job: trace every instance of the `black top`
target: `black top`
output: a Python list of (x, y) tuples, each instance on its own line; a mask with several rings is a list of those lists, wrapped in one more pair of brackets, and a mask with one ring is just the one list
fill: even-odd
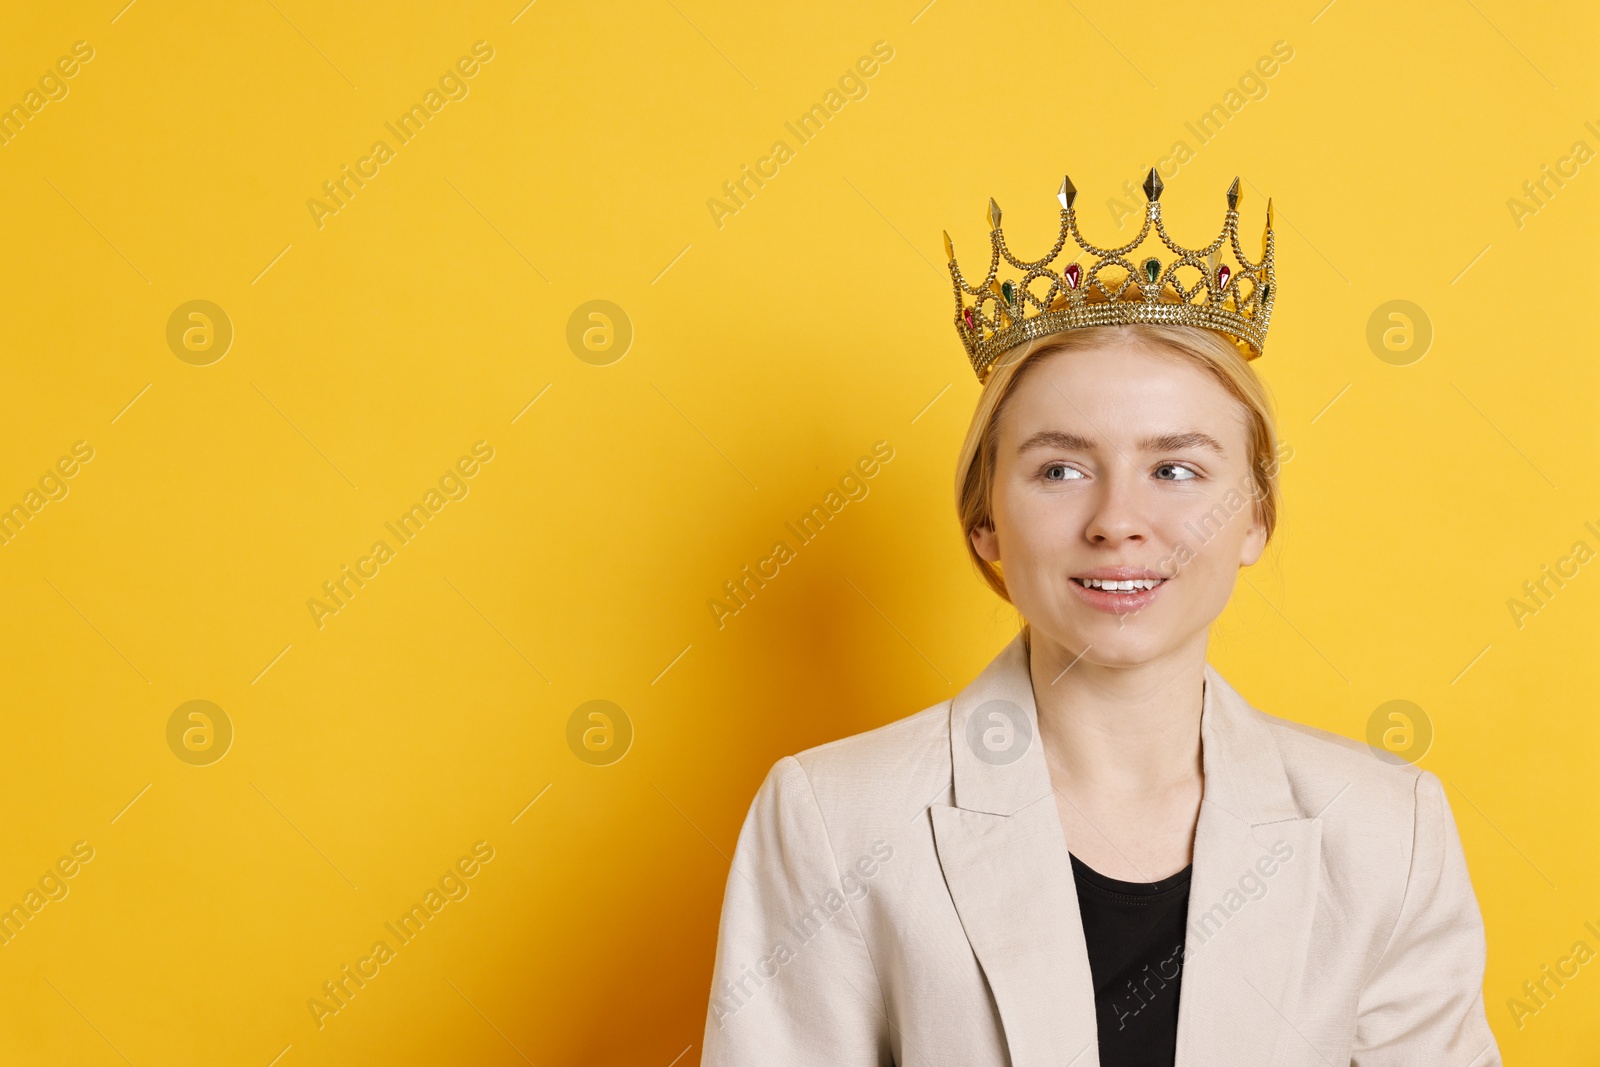
[(1154, 884), (1126, 882), (1102, 876), (1072, 855), (1071, 859), (1094, 988), (1101, 1067), (1174, 1067), (1180, 984), (1192, 865)]

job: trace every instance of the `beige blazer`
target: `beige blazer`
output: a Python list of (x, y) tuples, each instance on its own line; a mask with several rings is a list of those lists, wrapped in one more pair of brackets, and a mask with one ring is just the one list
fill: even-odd
[[(719, 1067), (1004, 1067), (1099, 1067), (1095, 1005), (1074, 880), (1040, 743), (1025, 650), (1019, 636), (956, 698), (879, 729), (779, 760), (762, 784), (742, 828), (724, 899), (702, 1063)], [(1254, 710), (1210, 665), (1206, 666), (1201, 727), (1205, 789), (1195, 838), (1186, 950), (1180, 981), (1177, 1067), (1485, 1067), (1502, 1063), (1482, 1005), (1485, 933), (1442, 784), (1433, 774), (1382, 758), (1366, 746)], [(1163, 977), (1150, 972), (1143, 982), (1152, 997)]]

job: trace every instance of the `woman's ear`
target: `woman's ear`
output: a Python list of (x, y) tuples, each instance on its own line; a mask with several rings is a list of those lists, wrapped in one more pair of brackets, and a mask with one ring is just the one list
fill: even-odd
[(997, 535), (991, 520), (973, 528), (969, 533), (969, 537), (974, 548), (980, 558), (990, 563), (999, 563), (1000, 555)]
[(1240, 548), (1240, 567), (1253, 566), (1263, 554), (1267, 539), (1266, 528), (1261, 516), (1259, 508), (1255, 508), (1250, 526), (1246, 529)]

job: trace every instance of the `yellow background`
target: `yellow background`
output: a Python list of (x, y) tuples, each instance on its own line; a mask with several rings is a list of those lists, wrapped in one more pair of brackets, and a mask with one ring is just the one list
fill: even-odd
[[(1264, 363), (1293, 452), (1281, 532), (1215, 629), (1212, 662), (1259, 707), (1357, 738), (1380, 703), (1413, 700), (1436, 731), (1423, 764), (1446, 781), (1488, 925), (1488, 1013), (1511, 1064), (1581, 1064), (1600, 1038), (1600, 963), (1591, 963), (1519, 1029), (1505, 1002), (1600, 922), (1594, 695), (1600, 564), (1590, 563), (1519, 630), (1506, 602), (1600, 523), (1594, 412), (1595, 163), (1518, 226), (1506, 202), (1600, 123), (1591, 4), (1305, 2), (1259, 5), (732, 4), (704, 0), (366, 5), (112, 1), (8, 9), (0, 36), (0, 103), (18, 100), (80, 39), (95, 55), (0, 153), (6, 219), (0, 504), (10, 507), (80, 439), (95, 455), (0, 553), (5, 697), (0, 906), (17, 901), (80, 839), (95, 855), (0, 953), (0, 1062), (93, 1064), (694, 1063), (699, 1053), (721, 890), (746, 804), (776, 757), (906, 715), (956, 692), (1014, 632), (1014, 617), (969, 573), (949, 497), (955, 452), (977, 390), (952, 327), (940, 228), (969, 259), (986, 248), (985, 203), (996, 196), (1019, 252), (1048, 247), (1062, 171), (1071, 172), (1089, 235), (1120, 234), (1105, 203), (1183, 140), (1193, 149), (1162, 198), (1175, 237), (1199, 245), (1217, 231), (1228, 181), (1242, 174), (1247, 246), (1270, 193), (1277, 206), (1279, 299)], [(707, 605), (880, 439), (895, 450), (869, 488), (720, 630)], [(320, 1029), (307, 1004), (479, 840), (496, 850), (469, 887)], [(321, 629), (306, 605), (480, 439), (495, 457)], [(307, 205), (481, 39), (494, 59), (320, 229)], [(1436, 334), (1424, 359), (1393, 367), (1367, 347), (1368, 316), (1392, 298), (1422, 306)], [(236, 335), (221, 361), (194, 367), (167, 347), (168, 316), (194, 298), (223, 307)], [(595, 698), (621, 706), (636, 734), (620, 762), (593, 767), (567, 747), (568, 716)], [(591, 366), (567, 347), (567, 318), (592, 298), (623, 307), (635, 337), (619, 362)], [(236, 733), (224, 759), (193, 767), (166, 744), (173, 709), (197, 698), (222, 707)], [(784, 130), (879, 40), (894, 54), (808, 145)], [(1280, 40), (1294, 54), (1206, 145), (1185, 130)], [(720, 228), (706, 203), (782, 138), (795, 156)]]

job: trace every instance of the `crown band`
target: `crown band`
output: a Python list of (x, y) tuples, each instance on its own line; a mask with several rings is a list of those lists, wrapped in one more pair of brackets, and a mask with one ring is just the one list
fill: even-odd
[[(1007, 248), (1000, 225), (1001, 211), (992, 198), (989, 205), (992, 253), (984, 283), (968, 285), (956, 263), (951, 238), (944, 234), (956, 305), (955, 325), (977, 376), (983, 382), (1000, 354), (1022, 342), (1073, 329), (1141, 323), (1207, 328), (1230, 338), (1248, 361), (1261, 355), (1276, 293), (1271, 200), (1267, 205), (1262, 254), (1255, 262), (1244, 255), (1238, 236), (1239, 179), (1227, 191), (1228, 210), (1221, 234), (1206, 247), (1191, 250), (1174, 242), (1164, 230), (1159, 199), (1164, 187), (1154, 167), (1143, 185), (1148, 199), (1145, 223), (1132, 241), (1110, 250), (1094, 246), (1079, 234), (1074, 209), (1077, 190), (1066, 177), (1057, 195), (1062, 206), (1060, 231), (1053, 249), (1039, 261), (1018, 260)], [(1154, 232), (1167, 255), (1130, 256)], [(1001, 258), (1022, 274), (1021, 279), (997, 280)], [(1078, 248), (1061, 270), (1053, 268), (1070, 238)], [(1032, 291), (1041, 278), (1049, 283), (1042, 297)], [(1093, 257), (1086, 268), (1078, 262), (1086, 254)], [(1217, 261), (1225, 249), (1233, 263)]]

